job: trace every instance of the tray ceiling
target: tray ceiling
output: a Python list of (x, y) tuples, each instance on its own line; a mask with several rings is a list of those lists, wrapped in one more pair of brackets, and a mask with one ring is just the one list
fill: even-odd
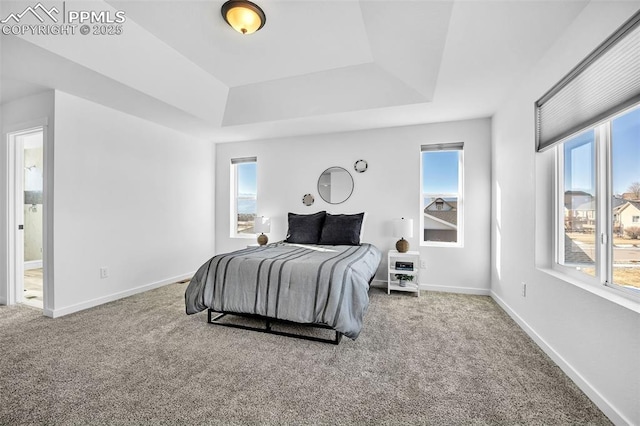
[[(521, 75), (533, 66), (586, 5), (587, 1), (392, 1), (376, 0), (294, 1), (266, 0), (260, 4), (267, 16), (266, 26), (255, 34), (244, 36), (232, 30), (220, 16), (221, 1), (116, 1), (66, 2), (67, 8), (126, 12), (122, 35), (114, 36), (30, 36), (0, 36), (2, 103), (32, 91), (54, 88), (214, 141), (227, 141), (410, 124), (490, 116)], [(24, 9), (25, 1), (0, 3), (0, 17)]]

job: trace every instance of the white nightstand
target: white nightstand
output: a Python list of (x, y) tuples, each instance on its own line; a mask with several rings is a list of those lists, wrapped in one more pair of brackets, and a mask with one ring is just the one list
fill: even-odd
[[(409, 251), (404, 253), (400, 253), (396, 250), (390, 250), (388, 253), (388, 279), (387, 292), (389, 295), (391, 290), (411, 292), (416, 293), (420, 298), (418, 274), (420, 264), (420, 255), (418, 251)], [(410, 275), (414, 277), (413, 281), (406, 282), (406, 286), (402, 287), (399, 284), (399, 280), (395, 278), (395, 274), (399, 274)], [(396, 262), (408, 262), (413, 263), (413, 270), (402, 270), (396, 269)]]

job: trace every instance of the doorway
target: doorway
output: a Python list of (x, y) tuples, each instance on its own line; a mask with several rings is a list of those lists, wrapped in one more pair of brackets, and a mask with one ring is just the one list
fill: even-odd
[(9, 304), (18, 303), (43, 309), (45, 296), (43, 255), (44, 255), (43, 220), (44, 200), (44, 127), (37, 127), (9, 134), (10, 184), (10, 237), (12, 241), (10, 253), (10, 263)]

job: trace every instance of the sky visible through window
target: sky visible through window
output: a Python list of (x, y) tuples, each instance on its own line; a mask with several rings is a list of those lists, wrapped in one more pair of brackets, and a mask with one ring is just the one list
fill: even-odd
[(241, 163), (237, 165), (238, 204), (237, 208), (239, 214), (256, 214), (257, 212), (256, 200), (257, 196), (257, 178), (256, 174), (257, 166), (257, 162), (249, 162), (245, 163)]
[(423, 169), (423, 193), (428, 194), (457, 194), (458, 190), (458, 164), (459, 166), (458, 155), (459, 151), (428, 151), (422, 153)]
[(246, 195), (251, 195), (255, 196), (257, 194), (256, 187), (256, 164), (258, 163), (253, 162), (244, 163), (238, 164), (238, 190), (239, 194)]
[(640, 182), (640, 107), (614, 120), (612, 126), (612, 153), (613, 165), (612, 169), (613, 181), (613, 194), (622, 194), (628, 191), (630, 185), (634, 182)]
[(566, 142), (564, 146), (565, 154), (565, 159), (564, 163), (565, 171), (565, 191), (581, 191), (595, 196), (595, 130), (590, 130)]
[[(628, 191), (633, 182), (640, 182), (640, 107), (613, 120), (611, 129), (612, 139), (612, 160), (613, 194), (621, 195)], [(565, 186), (566, 190), (583, 191), (595, 196), (594, 155), (595, 133), (592, 129), (565, 143), (565, 149), (572, 152), (570, 156), (565, 156), (565, 170), (571, 171), (565, 174)]]

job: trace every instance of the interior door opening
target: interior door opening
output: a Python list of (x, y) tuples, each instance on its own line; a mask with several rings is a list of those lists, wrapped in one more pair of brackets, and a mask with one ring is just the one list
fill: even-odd
[(43, 149), (43, 132), (41, 128), (36, 132), (23, 135), (23, 181), (24, 185), (23, 212), (23, 250), (24, 255), (23, 296), (22, 303), (43, 309), (43, 166), (44, 162)]
[(45, 296), (43, 255), (44, 255), (43, 233), (44, 153), (44, 132), (42, 126), (9, 134), (10, 152), (12, 189), (10, 198), (11, 202), (10, 209), (10, 237), (13, 242), (11, 246), (13, 252), (11, 256), (9, 291), (9, 304), (16, 303), (28, 305), (36, 308), (43, 309)]

